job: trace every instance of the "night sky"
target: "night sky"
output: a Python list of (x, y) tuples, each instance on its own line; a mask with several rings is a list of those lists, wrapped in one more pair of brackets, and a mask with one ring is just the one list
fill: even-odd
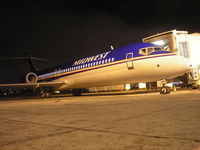
[[(143, 37), (149, 36), (158, 33), (174, 29), (181, 30), (185, 30), (191, 33), (196, 32), (200, 32), (200, 4), (199, 0), (126, 0), (119, 1), (113, 0), (78, 1), (76, 0), (66, 0), (65, 2), (53, 1), (49, 0), (37, 2), (28, 0), (26, 1), (10, 1), (0, 2), (0, 57), (2, 58), (23, 56), (25, 52), (30, 51), (32, 56), (46, 58), (49, 62), (37, 62), (35, 63), (38, 69), (43, 69), (48, 67), (54, 65), (77, 59), (106, 51), (113, 45), (115, 48), (134, 43), (140, 42)], [(8, 83), (17, 82), (20, 77), (29, 71), (27, 65), (21, 61), (0, 61), (0, 83)]]

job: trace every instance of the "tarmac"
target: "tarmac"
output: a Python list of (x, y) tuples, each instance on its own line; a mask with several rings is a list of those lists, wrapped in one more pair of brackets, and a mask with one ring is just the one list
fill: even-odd
[(10, 98), (0, 100), (0, 150), (200, 150), (200, 90), (186, 90), (184, 91), (179, 91), (166, 95), (161, 95), (157, 93), (127, 94), (119, 95), (87, 95), (79, 97), (73, 97), (69, 96), (63, 97), (56, 97), (47, 99), (43, 99), (36, 97)]

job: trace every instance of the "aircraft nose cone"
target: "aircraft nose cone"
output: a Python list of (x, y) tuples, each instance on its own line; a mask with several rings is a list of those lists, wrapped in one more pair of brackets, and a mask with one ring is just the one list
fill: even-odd
[(177, 67), (180, 71), (181, 72), (185, 73), (189, 71), (190, 65), (189, 60), (188, 60), (185, 58), (181, 56), (178, 56), (177, 61), (176, 59), (176, 64), (179, 66)]

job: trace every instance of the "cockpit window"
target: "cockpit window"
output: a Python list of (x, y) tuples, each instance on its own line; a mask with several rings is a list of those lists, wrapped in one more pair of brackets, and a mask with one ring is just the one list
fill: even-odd
[(148, 48), (144, 48), (140, 49), (139, 54), (144, 55), (149, 55), (151, 53), (158, 51), (166, 51), (166, 50), (160, 47), (146, 47)]
[(146, 48), (142, 48), (141, 50), (140, 48), (139, 54), (144, 55), (146, 55)]
[(156, 51), (160, 51), (163, 50), (159, 47), (154, 47), (154, 50)]
[(155, 50), (153, 48), (147, 48), (147, 54), (151, 53)]
[(140, 50), (144, 53), (146, 53), (146, 49), (142, 49)]

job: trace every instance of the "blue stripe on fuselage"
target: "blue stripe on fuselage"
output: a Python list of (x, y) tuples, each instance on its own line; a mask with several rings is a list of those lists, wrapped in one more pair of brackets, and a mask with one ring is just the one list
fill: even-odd
[[(39, 81), (51, 81), (62, 77), (71, 75), (73, 74), (82, 72), (95, 69), (109, 66), (114, 65), (119, 63), (114, 63), (125, 59), (126, 59), (126, 54), (129, 53), (133, 53), (134, 55), (133, 57), (135, 58), (143, 56), (139, 54), (139, 50), (142, 48), (151, 47), (158, 47), (158, 46), (151, 43), (139, 43), (137, 44), (133, 44), (126, 46), (110, 51), (99, 54), (94, 55), (90, 57), (86, 57), (82, 59), (75, 60), (68, 63), (52, 67), (43, 71), (39, 72)], [(102, 65), (104, 66), (100, 65), (89, 66), (89, 64), (91, 64), (101, 61), (109, 60), (110, 59), (114, 59), (114, 61), (112, 61), (109, 63)], [(84, 65), (88, 67), (86, 67), (77, 69), (65, 72), (62, 70), (67, 70), (71, 68), (75, 68), (79, 66), (80, 68), (80, 65)], [(170, 52), (164, 51), (159, 51), (149, 54), (150, 55), (161, 54), (168, 53)], [(63, 74), (64, 72), (64, 75), (60, 75), (58, 74)]]

